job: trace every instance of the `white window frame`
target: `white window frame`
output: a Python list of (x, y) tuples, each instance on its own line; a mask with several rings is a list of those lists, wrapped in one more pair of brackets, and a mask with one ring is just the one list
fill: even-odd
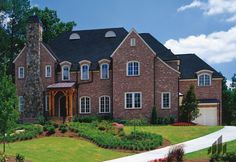
[[(126, 76), (132, 77), (133, 76), (140, 76), (140, 62), (138, 61), (128, 61), (126, 65)], [(138, 63), (138, 74), (137, 75), (135, 74), (129, 75), (128, 70), (129, 64), (131, 63)], [(133, 68), (133, 70), (134, 70), (134, 69)]]
[[(18, 102), (19, 106), (18, 104), (19, 108), (19, 112), (24, 112), (25, 101), (23, 96), (19, 96), (19, 104)], [(23, 103), (22, 104), (22, 102), (23, 102)], [(21, 108), (21, 106), (22, 106), (22, 107)]]
[[(48, 78), (52, 77), (52, 70), (51, 65), (46, 65), (45, 68), (45, 77)], [(51, 69), (50, 70), (49, 74), (48, 75), (47, 71), (48, 73), (47, 68)]]
[(130, 41), (130, 46), (134, 47), (135, 45), (136, 47), (136, 38), (131, 38)]
[[(125, 109), (142, 109), (142, 92), (125, 92), (124, 99), (124, 103), (125, 105), (124, 104)], [(127, 101), (126, 99), (128, 98), (126, 98), (127, 94), (132, 94), (132, 107), (131, 108), (127, 108), (126, 100)], [(135, 94), (138, 93), (140, 94), (140, 107), (135, 107)]]
[[(198, 86), (203, 87), (211, 86), (212, 79), (212, 75), (208, 73), (202, 73), (198, 75)], [(204, 76), (204, 85), (200, 85), (200, 77), (203, 76)], [(205, 75), (209, 76), (209, 85), (207, 85), (206, 86)]]
[[(101, 96), (99, 98), (99, 113), (109, 113), (111, 112), (111, 103), (110, 96), (106, 95), (102, 95), (104, 96)], [(109, 111), (107, 112), (105, 110), (105, 106), (104, 108), (104, 112), (101, 111), (101, 99), (104, 97), (104, 98), (108, 97), (109, 99)], [(105, 100), (104, 100), (104, 102), (107, 102)], [(104, 103), (104, 104), (105, 104), (105, 103)]]
[[(102, 63), (100, 66), (100, 79), (109, 79), (109, 68), (110, 68), (108, 63)], [(103, 78), (103, 74), (102, 67), (103, 65), (107, 65), (107, 78)]]
[[(161, 95), (161, 108), (164, 109), (170, 109), (171, 107), (171, 92), (162, 92)], [(164, 94), (168, 94), (169, 96), (169, 107), (164, 107), (164, 101), (163, 103), (164, 95)]]
[[(80, 99), (80, 114), (90, 114), (91, 112), (91, 98), (88, 96), (81, 96)], [(89, 98), (89, 112), (82, 112), (81, 109), (81, 102), (82, 98)], [(85, 102), (85, 104), (86, 104), (86, 103)], [(86, 108), (85, 107), (85, 109), (86, 109)]]
[[(25, 76), (25, 68), (23, 66), (19, 66), (21, 67), (18, 67), (18, 79), (23, 79)], [(21, 74), (21, 68), (23, 71), (22, 77)]]
[[(68, 65), (63, 65), (62, 68), (62, 81), (69, 81), (70, 79), (70, 66)], [(68, 67), (68, 79), (64, 79), (64, 68), (67, 67)]]
[[(80, 68), (81, 80), (89, 80), (90, 78), (90, 65), (88, 64), (82, 64)], [(88, 73), (87, 76), (88, 74), (88, 78), (83, 78), (83, 66), (87, 66), (88, 67), (88, 71), (86, 72)]]

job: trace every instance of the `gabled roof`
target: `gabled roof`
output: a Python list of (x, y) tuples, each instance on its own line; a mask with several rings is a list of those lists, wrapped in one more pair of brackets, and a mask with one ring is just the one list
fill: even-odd
[(181, 79), (196, 79), (197, 77), (196, 72), (197, 72), (201, 70), (209, 70), (213, 72), (212, 77), (215, 78), (222, 78), (222, 75), (213, 68), (200, 58), (197, 55), (193, 54), (178, 54), (180, 55), (176, 55), (180, 60), (180, 65)]
[[(79, 64), (78, 62), (82, 60), (88, 60), (92, 62), (91, 67), (90, 67), (92, 70), (97, 69), (98, 65), (98, 61), (102, 59), (110, 59), (110, 56), (112, 53), (116, 48), (122, 41), (128, 33), (124, 28), (109, 28), (105, 29), (83, 30), (77, 31), (67, 32), (60, 35), (54, 40), (48, 44), (53, 52), (57, 57), (60, 62), (64, 61), (68, 61), (72, 63), (72, 71), (73, 69), (77, 69), (79, 68)], [(116, 33), (116, 37), (106, 38), (105, 37), (105, 33), (108, 31), (113, 31)], [(80, 35), (80, 39), (74, 40), (70, 40), (69, 38), (72, 33), (76, 33)]]

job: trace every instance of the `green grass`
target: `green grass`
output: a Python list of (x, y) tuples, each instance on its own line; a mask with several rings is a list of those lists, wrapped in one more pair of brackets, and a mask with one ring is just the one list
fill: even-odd
[(35, 139), (32, 140), (19, 142), (11, 143), (6, 147), (6, 153), (9, 155), (16, 155), (17, 152), (25, 156), (26, 159), (35, 162), (61, 162), (65, 161), (74, 162), (86, 162), (90, 161), (97, 162), (103, 161), (125, 156), (130, 155), (130, 153), (121, 152), (105, 149), (100, 148), (94, 144), (87, 141), (73, 138), (63, 137), (47, 137), (43, 138)]
[[(144, 131), (158, 134), (162, 135), (165, 139), (169, 140), (171, 144), (174, 144), (182, 142), (193, 139), (198, 137), (203, 136), (216, 131), (223, 128), (222, 126), (141, 126), (135, 128), (139, 131)], [(130, 133), (133, 129), (132, 125), (127, 127), (125, 127), (125, 132)]]
[[(188, 160), (195, 159), (199, 159), (200, 156), (202, 160), (203, 159), (209, 159), (210, 157), (211, 156), (207, 154), (208, 149), (205, 149), (195, 152), (187, 154), (186, 155), (186, 159), (190, 159)], [(235, 152), (236, 150), (236, 139), (235, 141), (229, 142), (227, 144), (227, 152)]]

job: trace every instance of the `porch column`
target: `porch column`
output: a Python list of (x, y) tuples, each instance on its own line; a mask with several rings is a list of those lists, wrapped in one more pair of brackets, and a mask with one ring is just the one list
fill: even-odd
[(73, 98), (74, 96), (73, 103), (74, 103), (73, 108), (73, 114), (71, 115), (76, 114), (76, 92), (75, 90), (74, 94)]
[(51, 105), (52, 107), (51, 102), (51, 91), (48, 92), (49, 98), (49, 109), (48, 107), (49, 116), (51, 116), (51, 108), (52, 110)]
[(55, 116), (55, 92), (53, 90), (52, 95), (52, 116)]
[(68, 91), (66, 94), (66, 116), (68, 116)]
[(69, 117), (72, 117), (72, 98), (73, 92), (71, 90), (69, 93)]

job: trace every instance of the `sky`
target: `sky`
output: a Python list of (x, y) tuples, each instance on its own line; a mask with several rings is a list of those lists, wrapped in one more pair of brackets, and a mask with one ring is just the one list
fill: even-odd
[(42, 9), (46, 7), (56, 10), (59, 18), (64, 22), (71, 21), (75, 21), (77, 25), (74, 30), (105, 28), (116, 27), (123, 27), (129, 31), (134, 28), (140, 33), (147, 32), (151, 34), (173, 52), (177, 54), (192, 53), (196, 54), (218, 71), (220, 71), (229, 81), (235, 72), (236, 74), (236, 0), (31, 0), (31, 6), (37, 6)]

